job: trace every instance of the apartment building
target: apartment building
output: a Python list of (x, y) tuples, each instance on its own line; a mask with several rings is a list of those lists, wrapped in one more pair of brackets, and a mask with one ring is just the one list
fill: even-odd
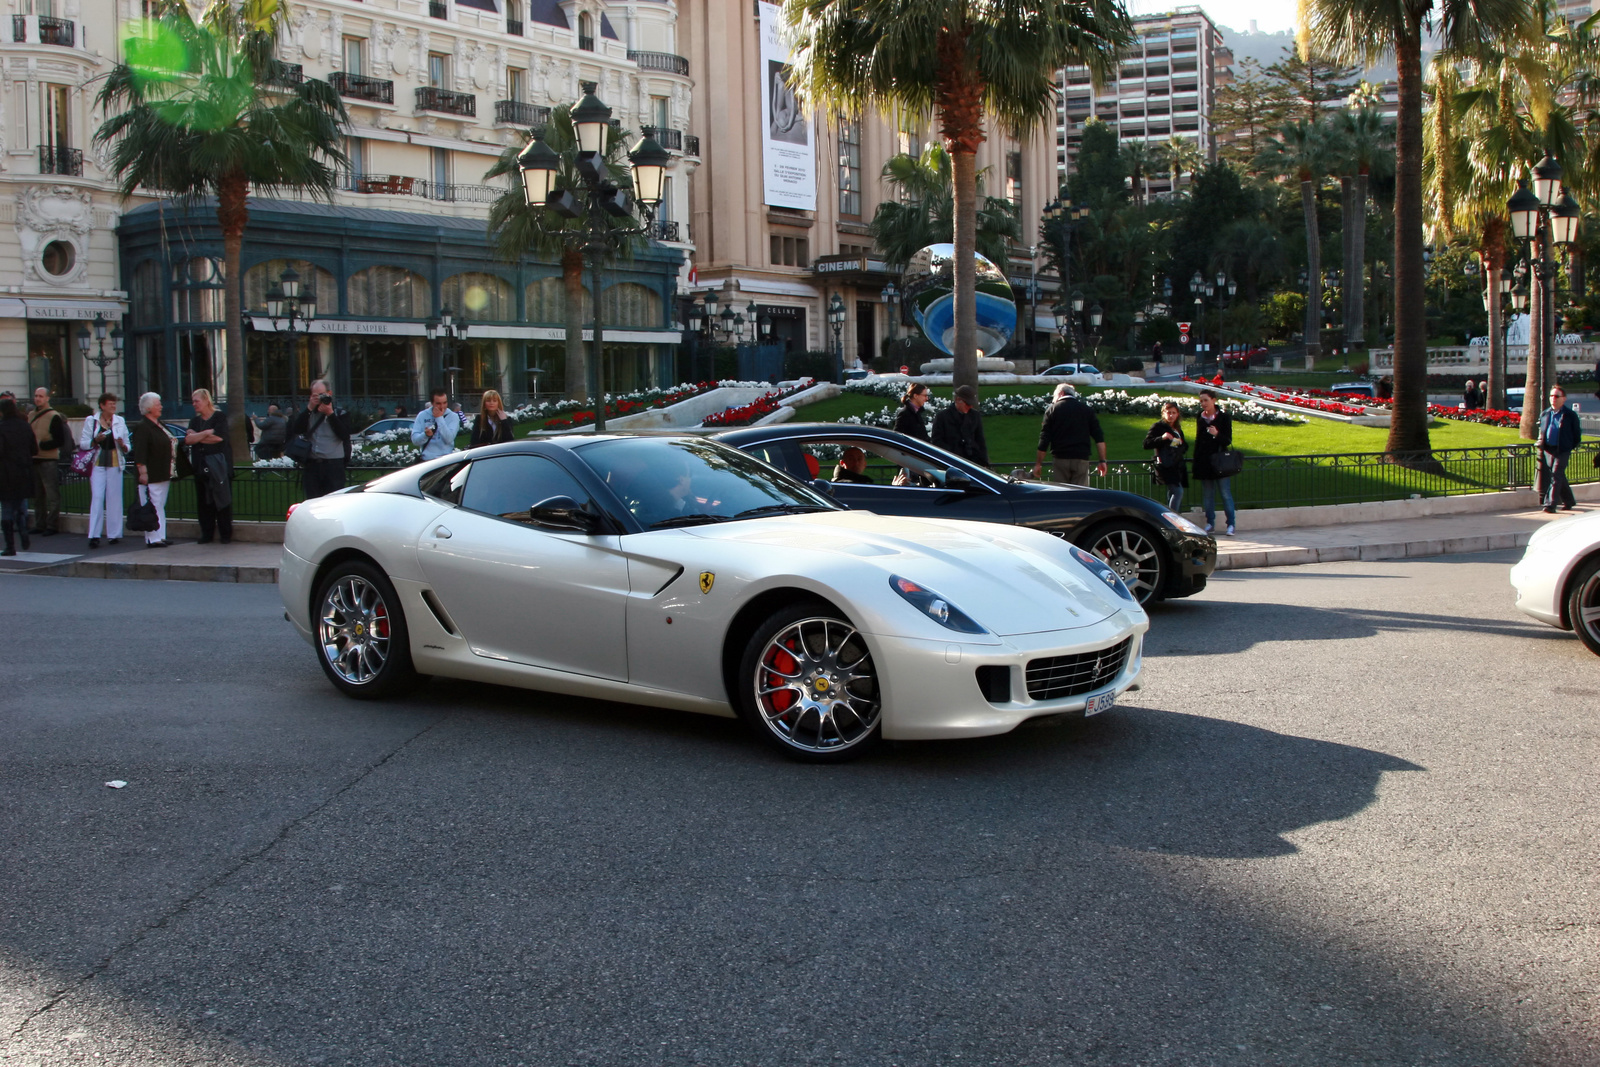
[[(892, 322), (881, 292), (900, 277), (874, 250), (868, 226), (879, 204), (892, 193), (880, 177), (885, 163), (898, 152), (919, 153), (939, 135), (931, 115), (808, 113), (773, 80), (789, 56), (776, 26), (777, 7), (748, 0), (690, 0), (683, 7), (683, 47), (697, 78), (689, 124), (704, 131), (701, 168), (694, 178), (691, 215), (697, 279), (688, 300), (715, 293), (722, 308), (734, 306), (753, 330), (764, 317), (769, 340), (793, 350), (832, 350), (836, 339), (827, 314), (836, 296), (845, 311), (837, 339), (846, 365), (875, 358), (893, 332), (904, 338), (913, 327)], [(1020, 210), (1023, 247), (1035, 241), (1042, 208), (1057, 195), (1047, 127), (1022, 141), (992, 127), (979, 157), (988, 195), (1010, 197)], [(1019, 247), (1009, 268), (1015, 281), (1026, 282), (1030, 274), (1026, 248)]]
[[(252, 200), (242, 266), (247, 319), (246, 371), (251, 402), (300, 395), (313, 376), (330, 376), (339, 395), (412, 405), (429, 385), (451, 377), (461, 393), (494, 387), (511, 394), (561, 389), (564, 372), (560, 268), (534, 255), (507, 264), (496, 257), (484, 227), (490, 205), (510, 184), (483, 173), (558, 104), (575, 102), (589, 83), (625, 129), (654, 135), (675, 157), (649, 250), (617, 263), (602, 295), (612, 384), (618, 389), (673, 380), (680, 332), (673, 328), (674, 298), (690, 251), (688, 186), (701, 149), (690, 120), (691, 70), (677, 48), (677, 8), (668, 0), (606, 6), (596, 0), (317, 0), (290, 6), (279, 50), (292, 80), (321, 77), (337, 90), (351, 114), (345, 144), (350, 163), (332, 203)], [(181, 403), (195, 386), (226, 390), (220, 235), (213, 210), (142, 198), (124, 206), (111, 191), (104, 156), (88, 147), (102, 117), (93, 110), (94, 81), (115, 63), (121, 27), (143, 16), (141, 0), (10, 0), (37, 9), (13, 17), (12, 33), (1, 37), (0, 210), (11, 213), (15, 231), (0, 238), (0, 389), (50, 384), (60, 396), (89, 397), (99, 385), (73, 339), (96, 312), (123, 325), (125, 357), (107, 377), (112, 388), (129, 393), (153, 389)], [(291, 266), (317, 295), (317, 316), (291, 332), (267, 314), (266, 294)], [(426, 327), (448, 307), (468, 332), (429, 341)], [(58, 1), (60, 15), (36, 10)]]
[[(1215, 160), (1215, 148), (1208, 121), (1217, 88), (1231, 80), (1232, 55), (1222, 44), (1222, 35), (1200, 6), (1181, 6), (1165, 14), (1134, 18), (1135, 39), (1121, 58), (1113, 77), (1096, 90), (1085, 67), (1066, 67), (1061, 74), (1062, 101), (1058, 121), (1055, 162), (1062, 180), (1071, 172), (1086, 121), (1096, 117), (1112, 128), (1123, 142), (1142, 141), (1160, 145), (1175, 136), (1196, 144), (1204, 160)], [(1170, 176), (1151, 175), (1149, 192), (1156, 195), (1171, 192)]]

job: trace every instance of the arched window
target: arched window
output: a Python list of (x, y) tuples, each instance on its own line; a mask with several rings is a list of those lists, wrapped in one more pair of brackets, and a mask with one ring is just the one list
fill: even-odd
[(661, 296), (654, 290), (636, 283), (620, 283), (605, 289), (603, 307), (606, 327), (650, 329), (661, 328), (664, 324), (664, 306)]
[(318, 316), (337, 315), (339, 306), (337, 284), (333, 274), (304, 260), (274, 259), (253, 265), (244, 273), (242, 298), (245, 309), (258, 314), (266, 314), (266, 292), (279, 283), (284, 269), (291, 267), (299, 274), (302, 294), (315, 292)]
[(431, 302), (427, 282), (422, 276), (400, 267), (390, 266), (374, 266), (356, 273), (348, 282), (348, 306), (350, 315), (377, 318), (424, 318), (431, 314)]
[[(557, 325), (564, 324), (566, 303), (564, 279), (558, 275), (530, 282), (525, 291), (527, 322)], [(588, 289), (584, 287), (582, 319), (586, 323), (592, 321), (592, 301)]]
[(130, 277), (129, 290), (130, 309), (134, 326), (145, 329), (162, 324), (160, 267), (155, 260), (147, 260), (135, 268)]
[(578, 45), (581, 50), (594, 51), (595, 47), (593, 18), (588, 12), (581, 12), (578, 18)]
[(175, 264), (173, 277), (174, 323), (221, 323), (225, 318), (223, 303), (223, 273), (221, 261), (210, 257), (191, 257)]
[(513, 293), (510, 284), (499, 277), (485, 273), (467, 272), (454, 275), (446, 279), (441, 286), (441, 301), (459, 314), (464, 314), (469, 320), (503, 322), (515, 321), (516, 317)]

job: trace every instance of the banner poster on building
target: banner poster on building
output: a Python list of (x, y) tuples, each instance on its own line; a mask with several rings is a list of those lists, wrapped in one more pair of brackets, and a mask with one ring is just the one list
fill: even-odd
[(764, 200), (767, 205), (804, 210), (816, 210), (816, 183), (815, 148), (812, 142), (813, 126), (787, 80), (791, 54), (784, 37), (780, 8), (775, 4), (759, 2), (761, 46), (760, 58), (761, 96), (764, 117), (763, 144)]

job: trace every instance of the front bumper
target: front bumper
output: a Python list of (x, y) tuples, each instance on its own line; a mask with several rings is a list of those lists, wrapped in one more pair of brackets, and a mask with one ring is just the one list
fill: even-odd
[[(876, 636), (869, 639), (878, 673), (883, 710), (882, 735), (890, 739), (942, 739), (985, 736), (1009, 732), (1026, 720), (1083, 711), (1090, 698), (1109, 692), (1121, 693), (1135, 683), (1142, 668), (1142, 640), (1149, 621), (1141, 616), (1138, 622), (1121, 612), (1088, 627), (1001, 638), (997, 645)], [(1028, 695), (1026, 667), (1034, 659), (1077, 654), (1107, 648), (1131, 637), (1132, 642), (1121, 672), (1091, 691), (1057, 699), (1033, 700)], [(1003, 668), (1009, 675), (1009, 699), (998, 703), (986, 698), (977, 678), (978, 667)]]
[(1164, 595), (1169, 598), (1180, 598), (1197, 594), (1204, 589), (1217, 561), (1217, 543), (1210, 535), (1188, 533), (1167, 527), (1162, 530), (1164, 540), (1174, 565)]
[(1563, 576), (1562, 557), (1554, 553), (1542, 551), (1536, 546), (1530, 546), (1520, 561), (1510, 571), (1510, 582), (1516, 592), (1515, 606), (1524, 613), (1546, 624), (1569, 630), (1571, 625), (1564, 617), (1561, 593)]

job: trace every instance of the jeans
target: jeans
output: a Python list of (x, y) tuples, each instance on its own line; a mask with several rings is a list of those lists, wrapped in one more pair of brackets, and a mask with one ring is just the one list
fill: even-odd
[(1575, 506), (1575, 497), (1568, 481), (1566, 470), (1570, 456), (1570, 452), (1541, 452), (1541, 464), (1548, 472), (1545, 479), (1545, 493), (1543, 499), (1543, 506), (1548, 507), (1565, 506), (1569, 508)]
[(1216, 491), (1220, 488), (1221, 496), (1223, 501), (1227, 526), (1235, 526), (1235, 504), (1231, 493), (1230, 478), (1223, 478), (1215, 480), (1202, 480), (1203, 505), (1207, 526), (1215, 526), (1215, 501)]
[(0, 500), (0, 519), (15, 524), (15, 532), (22, 533), (26, 531), (26, 525), (28, 518), (28, 498), (24, 497)]
[(59, 468), (57, 459), (34, 460), (36, 487), (34, 511), (39, 530), (54, 532), (59, 530), (60, 509)]
[(305, 498), (310, 499), (329, 494), (345, 487), (346, 477), (346, 461), (342, 458), (336, 459), (309, 459), (303, 463), (303, 485)]
[(1181, 513), (1181, 505), (1184, 494), (1184, 486), (1180, 483), (1166, 485), (1167, 501), (1168, 510), (1177, 513)]
[(116, 467), (103, 467), (98, 465), (91, 468), (91, 499), (88, 530), (89, 538), (99, 538), (103, 534), (110, 539), (120, 539), (123, 534), (123, 471)]

